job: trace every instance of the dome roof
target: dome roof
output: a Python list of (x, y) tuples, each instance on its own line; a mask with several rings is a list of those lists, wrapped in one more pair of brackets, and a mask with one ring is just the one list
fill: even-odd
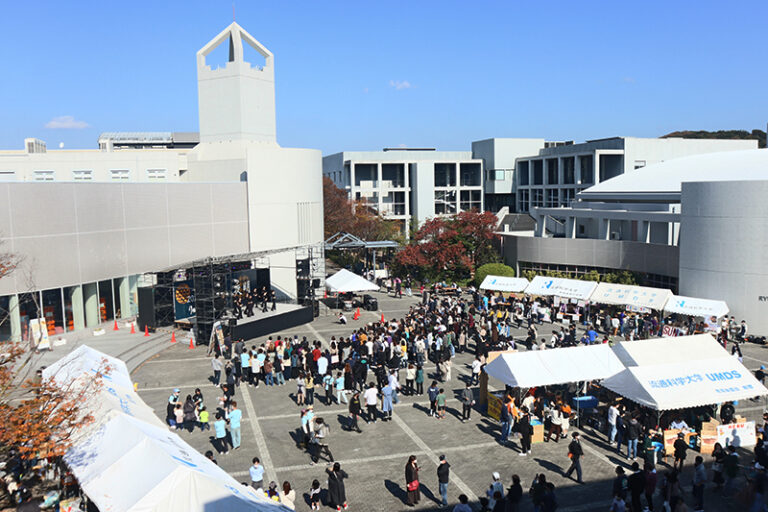
[(618, 201), (626, 200), (663, 201), (679, 199), (682, 182), (768, 180), (768, 148), (710, 153), (678, 158), (650, 165), (618, 176), (584, 190), (577, 195), (580, 200)]

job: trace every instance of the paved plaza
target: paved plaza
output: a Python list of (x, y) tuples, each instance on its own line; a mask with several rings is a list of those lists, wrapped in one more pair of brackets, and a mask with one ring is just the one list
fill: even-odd
[[(477, 499), (485, 494), (495, 470), (501, 474), (505, 487), (509, 485), (513, 474), (521, 476), (524, 493), (522, 511), (534, 510), (526, 491), (536, 473), (544, 473), (555, 486), (560, 511), (607, 510), (611, 501), (611, 490), (616, 464), (630, 468), (625, 458), (607, 446), (605, 436), (587, 427), (582, 430), (585, 455), (583, 462), (585, 485), (580, 485), (563, 475), (569, 464), (566, 442), (533, 444), (532, 455), (518, 457), (519, 444), (503, 447), (496, 442), (500, 430), (498, 423), (475, 410), (469, 422), (460, 422), (461, 407), (457, 397), (470, 373), (471, 354), (465, 352), (454, 359), (452, 378), (445, 386), (449, 399), (446, 420), (439, 421), (428, 416), (428, 398), (402, 396), (391, 422), (361, 423), (362, 434), (341, 430), (347, 415), (347, 405), (323, 404), (324, 393), (316, 393), (315, 402), (316, 417), (323, 417), (331, 426), (329, 445), (335, 458), (349, 475), (346, 487), (350, 510), (381, 511), (406, 510), (404, 468), (409, 454), (417, 455), (421, 467), (422, 499), (416, 510), (437, 510), (440, 504), (435, 466), (443, 453), (451, 465), (449, 500), (452, 508), (460, 494), (467, 494), (478, 510)], [(241, 384), (234, 396), (243, 412), (242, 447), (225, 455), (216, 455), (219, 465), (241, 482), (250, 482), (248, 470), (252, 457), (259, 456), (266, 469), (265, 481), (290, 482), (297, 494), (296, 510), (309, 511), (308, 490), (313, 479), (318, 479), (326, 489), (325, 461), (311, 466), (309, 454), (297, 445), (300, 411), (294, 400), (297, 385), (289, 380), (285, 386), (266, 387), (263, 383), (257, 388)], [(182, 399), (199, 387), (202, 391), (209, 410), (214, 411), (220, 391), (211, 382), (211, 365), (204, 346), (191, 350), (182, 342), (168, 348), (138, 367), (133, 374), (140, 395), (161, 419), (165, 418), (167, 398), (174, 387), (180, 387)], [(382, 310), (387, 318), (400, 318), (417, 298), (395, 299), (378, 294), (381, 312), (362, 312), (362, 319), (342, 327), (336, 323), (333, 311), (323, 312), (313, 323), (275, 334), (305, 336), (327, 342), (333, 336), (347, 336), (358, 325), (379, 320)], [(752, 370), (768, 362), (768, 349), (754, 345), (743, 346), (745, 365)], [(722, 498), (709, 485), (706, 492), (706, 510), (744, 510), (744, 506)], [(211, 442), (212, 430), (178, 433), (201, 453), (213, 449)], [(751, 420), (760, 418), (764, 402), (746, 401), (736, 409)], [(692, 504), (690, 490), (694, 453), (690, 453), (683, 477), (687, 503)], [(428, 365), (425, 379), (427, 388), (435, 369)], [(740, 460), (745, 465), (752, 459), (745, 449)], [(662, 462), (658, 467), (661, 473), (670, 467)], [(524, 337), (524, 332), (516, 332), (516, 338)], [(266, 337), (248, 343), (262, 343)]]

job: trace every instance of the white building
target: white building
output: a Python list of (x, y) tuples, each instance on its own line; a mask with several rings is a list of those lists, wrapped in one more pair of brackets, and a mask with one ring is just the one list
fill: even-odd
[(436, 216), (452, 214), (473, 209), (483, 210), (482, 160), (472, 157), (471, 152), (437, 151), (430, 149), (387, 148), (381, 151), (335, 153), (323, 158), (323, 174), (331, 179), (338, 187), (348, 191), (350, 199), (366, 202), (386, 219), (399, 221), (401, 228), (405, 234), (413, 219), (421, 223)]
[[(144, 133), (103, 133), (97, 150), (47, 150), (41, 141), (27, 138), (24, 151), (0, 151), (0, 238), (2, 250), (20, 255), (24, 264), (10, 276), (0, 280), (0, 312), (8, 316), (0, 324), (0, 339), (23, 337), (39, 302), (51, 327), (56, 333), (90, 327), (108, 319), (136, 315), (138, 283), (143, 274), (163, 271), (205, 258), (240, 255), (247, 260), (267, 251), (270, 255), (259, 263), (271, 267), (271, 283), (284, 296), (297, 297), (297, 261), (312, 252), (315, 267), (322, 266), (323, 226), (321, 156), (318, 150), (283, 148), (277, 144), (275, 126), (274, 55), (234, 22), (197, 53), (200, 131), (198, 144), (196, 134)], [(213, 69), (205, 62), (208, 55), (221, 44), (229, 44), (229, 61), (222, 67)], [(244, 45), (248, 45), (265, 59), (264, 67), (253, 66), (244, 58)]]

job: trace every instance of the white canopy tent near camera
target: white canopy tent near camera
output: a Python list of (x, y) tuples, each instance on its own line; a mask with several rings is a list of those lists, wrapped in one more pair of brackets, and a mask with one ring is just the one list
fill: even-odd
[(275, 512), (289, 510), (266, 498), (251, 487), (244, 486), (168, 429), (135, 392), (126, 365), (121, 361), (83, 345), (44, 370), (43, 379), (52, 378), (56, 385), (75, 389), (88, 385), (109, 365), (109, 372), (101, 377), (101, 385), (95, 387), (93, 393), (87, 395), (84, 410), (93, 416), (94, 421), (77, 429), (71, 439), (72, 443), (64, 457), (87, 497), (102, 511), (117, 512), (205, 512), (244, 511)]
[(479, 288), (483, 290), (497, 291), (515, 293), (520, 293), (526, 290), (530, 283), (527, 279), (518, 277), (512, 277), (488, 275), (484, 279)]
[(565, 298), (581, 300), (585, 300), (589, 299), (598, 284), (593, 281), (586, 281), (570, 279), (540, 276), (535, 276), (524, 292), (529, 295), (548, 296), (555, 296)]
[(341, 269), (334, 275), (326, 279), (326, 288), (330, 291), (336, 293), (348, 293), (368, 291), (379, 291), (379, 286), (356, 274), (345, 269)]
[(664, 313), (675, 313), (697, 317), (708, 318), (713, 316), (719, 318), (728, 314), (729, 310), (727, 303), (723, 301), (697, 298), (677, 295), (672, 295), (668, 300), (663, 309)]
[(672, 296), (672, 291), (668, 289), (655, 288), (632, 285), (627, 285), (601, 282), (595, 288), (589, 299), (591, 302), (606, 305), (616, 305), (631, 306), (656, 310), (662, 310), (670, 297)]

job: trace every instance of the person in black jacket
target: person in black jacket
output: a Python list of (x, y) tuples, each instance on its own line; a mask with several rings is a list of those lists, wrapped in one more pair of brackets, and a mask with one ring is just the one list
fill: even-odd
[(355, 391), (350, 399), (349, 404), (349, 409), (350, 423), (348, 427), (349, 432), (350, 431), (354, 430), (359, 433), (362, 432), (358, 424), (358, 419), (361, 413), (361, 408), (360, 393), (357, 391)]
[(447, 499), (450, 468), (450, 464), (446, 460), (445, 455), (440, 455), (439, 460), (440, 461), (437, 467), (437, 474), (442, 507), (446, 507), (448, 504)]
[(645, 473), (641, 470), (639, 465), (637, 462), (633, 462), (631, 468), (633, 472), (628, 478), (628, 484), (632, 502), (631, 507), (632, 512), (641, 512), (643, 509), (641, 502), (641, 496), (645, 493), (646, 480)]
[(530, 424), (530, 415), (526, 407), (524, 405), (521, 409), (522, 413), (521, 417), (518, 423), (518, 431), (521, 435), (520, 443), (521, 445), (521, 453), (518, 455), (524, 456), (531, 452), (531, 439), (533, 431), (533, 428)]
[(568, 454), (571, 459), (571, 464), (565, 475), (567, 479), (575, 469), (578, 483), (583, 483), (582, 476), (582, 470), (580, 460), (583, 455), (583, 450), (580, 444), (580, 437), (578, 432), (574, 432), (572, 435), (572, 440), (568, 448)]
[(678, 434), (678, 439), (674, 442), (673, 446), (674, 450), (674, 461), (673, 468), (679, 472), (682, 472), (688, 446), (685, 441), (685, 437), (682, 432)]
[(515, 473), (512, 477), (513, 484), (507, 489), (506, 504), (505, 512), (518, 512), (520, 509), (520, 503), (522, 498), (523, 492), (519, 476)]

